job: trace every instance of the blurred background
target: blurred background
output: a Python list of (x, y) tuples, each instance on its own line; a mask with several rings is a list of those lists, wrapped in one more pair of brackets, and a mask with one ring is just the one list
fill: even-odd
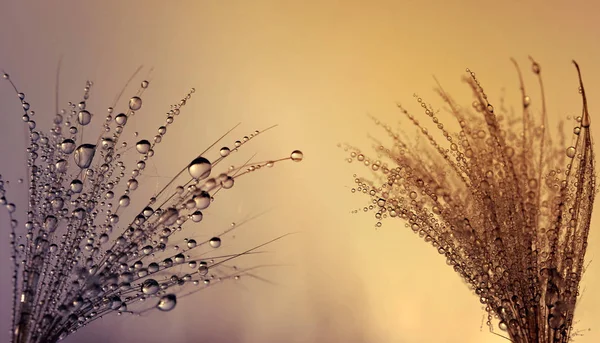
[[(238, 122), (243, 123), (225, 140), (228, 144), (255, 130), (279, 124), (244, 148), (245, 157), (256, 153), (258, 161), (287, 156), (296, 148), (306, 154), (303, 163), (287, 162), (240, 179), (234, 188), (219, 195), (202, 223), (213, 231), (224, 229), (229, 223), (262, 214), (223, 243), (238, 251), (288, 232), (300, 232), (268, 247), (269, 254), (247, 258), (246, 262), (279, 264), (258, 272), (271, 283), (249, 278), (213, 287), (180, 301), (175, 311), (135, 317), (106, 316), (64, 342), (262, 342), (432, 342), (489, 343), (506, 341), (487, 332), (482, 306), (437, 253), (399, 222), (387, 222), (376, 230), (373, 213), (351, 213), (369, 203), (368, 197), (351, 194), (355, 173), (366, 174), (366, 168), (345, 161), (349, 154), (337, 145), (347, 143), (371, 151), (370, 135), (389, 143), (387, 135), (368, 118), (367, 113), (395, 125), (400, 116), (395, 106), (397, 100), (416, 112), (419, 108), (411, 96), (416, 92), (435, 105), (443, 106), (432, 90), (435, 76), (460, 103), (471, 104), (468, 88), (460, 79), (467, 67), (476, 72), (487, 93), (495, 100), (505, 86), (508, 104), (519, 105), (518, 81), (509, 57), (518, 59), (531, 89), (536, 87), (527, 56), (534, 56), (542, 67), (551, 121), (581, 113), (576, 74), (571, 59), (579, 61), (587, 91), (594, 133), (594, 115), (599, 113), (600, 75), (600, 25), (594, 15), (600, 11), (598, 2), (578, 0), (435, 1), (281, 0), (161, 1), (151, 0), (59, 1), (0, 0), (0, 67), (8, 73), (36, 110), (40, 127), (48, 127), (53, 114), (56, 65), (63, 55), (59, 101), (80, 101), (86, 79), (95, 81), (88, 107), (101, 116), (138, 65), (146, 66), (124, 95), (133, 94), (143, 78), (152, 80), (144, 98), (144, 106), (132, 124), (142, 137), (152, 137), (164, 120), (164, 113), (194, 86), (197, 91), (157, 149), (152, 173), (141, 183), (150, 196), (160, 179), (173, 175), (192, 158)], [(3, 179), (14, 180), (25, 176), (25, 139), (19, 103), (7, 82), (0, 83), (0, 163)], [(600, 251), (600, 219), (595, 211), (587, 259), (593, 261), (583, 281), (584, 295), (576, 314), (576, 329), (584, 333), (576, 342), (597, 342), (600, 337), (600, 268), (594, 259)], [(7, 341), (11, 307), (8, 241), (2, 239), (0, 288), (0, 341)], [(25, 189), (14, 182), (7, 190), (16, 203), (23, 203)], [(3, 210), (0, 220), (8, 222)]]

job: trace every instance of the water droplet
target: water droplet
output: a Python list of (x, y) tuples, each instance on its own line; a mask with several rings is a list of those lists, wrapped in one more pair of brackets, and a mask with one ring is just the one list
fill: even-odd
[(143, 282), (141, 290), (144, 294), (148, 295), (152, 295), (157, 293), (160, 289), (159, 283), (156, 280), (152, 279), (148, 279)]
[(75, 193), (81, 193), (81, 192), (83, 189), (83, 182), (77, 179), (71, 182), (70, 187), (71, 191)]
[(220, 150), (220, 155), (223, 157), (225, 157), (229, 155), (231, 150), (227, 147), (222, 147)]
[(157, 263), (153, 262), (149, 264), (147, 269), (150, 273), (154, 273), (158, 271), (159, 269), (159, 265)]
[(79, 124), (84, 126), (89, 124), (91, 121), (92, 117), (91, 113), (86, 110), (83, 110), (78, 113), (78, 122)]
[(127, 115), (123, 114), (125, 113), (120, 113), (115, 117), (115, 121), (117, 124), (122, 126), (126, 124), (127, 122)]
[(129, 196), (125, 195), (123, 195), (119, 200), (119, 206), (126, 207), (130, 204), (130, 200)]
[(96, 146), (92, 144), (81, 144), (75, 151), (74, 156), (75, 164), (82, 169), (88, 168), (91, 164), (95, 154)]
[(191, 216), (192, 221), (195, 222), (200, 222), (202, 220), (203, 216), (202, 212), (200, 211), (195, 211)]
[(145, 89), (149, 86), (149, 81), (145, 80), (141, 82), (141, 87)]
[(235, 179), (233, 177), (229, 176), (227, 176), (222, 182), (221, 180), (221, 184), (224, 189), (229, 189), (233, 187)]
[(221, 239), (218, 237), (214, 237), (209, 240), (209, 245), (213, 248), (219, 248), (221, 245)]
[(210, 204), (211, 198), (209, 193), (204, 191), (203, 191), (199, 194), (194, 196), (193, 199), (197, 208), (201, 210), (208, 208)]
[(199, 156), (190, 163), (188, 167), (188, 171), (191, 177), (197, 180), (203, 179), (209, 176), (211, 172), (212, 166), (210, 162), (206, 158)]
[(64, 139), (60, 146), (62, 152), (66, 154), (70, 154), (74, 151), (76, 146), (74, 140), (70, 139)]
[(162, 311), (169, 311), (176, 307), (177, 299), (175, 294), (174, 294), (167, 294), (160, 298), (160, 299), (157, 305), (157, 308)]
[(129, 106), (130, 110), (136, 111), (140, 109), (142, 105), (142, 99), (136, 95), (129, 100)]
[(290, 157), (292, 161), (298, 162), (302, 161), (303, 157), (303, 153), (299, 150), (295, 150), (291, 153)]
[(566, 149), (566, 154), (569, 158), (573, 158), (575, 156), (576, 152), (576, 151), (575, 147), (571, 146)]
[(149, 141), (147, 140), (141, 140), (136, 143), (136, 149), (140, 154), (144, 154), (148, 153), (151, 147), (151, 145)]

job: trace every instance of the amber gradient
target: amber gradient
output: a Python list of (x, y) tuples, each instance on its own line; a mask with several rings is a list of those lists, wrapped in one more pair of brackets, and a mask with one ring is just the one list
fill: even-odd
[[(488, 1), (253, 0), (191, 1), (22, 1), (0, 0), (0, 67), (10, 74), (37, 112), (40, 126), (48, 125), (54, 110), (54, 76), (59, 56), (63, 56), (60, 101), (79, 101), (86, 78), (95, 81), (90, 104), (100, 118), (118, 90), (140, 63), (146, 65), (129, 94), (153, 65), (150, 86), (135, 125), (142, 136), (151, 137), (164, 120), (163, 113), (192, 86), (198, 90), (157, 151), (155, 175), (170, 176), (235, 123), (243, 123), (226, 141), (230, 142), (254, 130), (280, 124), (244, 150), (245, 157), (258, 152), (257, 159), (287, 156), (295, 148), (303, 149), (306, 159), (300, 164), (289, 162), (239, 180), (234, 188), (219, 195), (204, 224), (213, 227), (270, 210), (238, 232), (235, 240), (223, 241), (240, 250), (286, 232), (301, 232), (270, 246), (266, 256), (246, 258), (245, 263), (278, 263), (258, 273), (275, 285), (249, 278), (212, 288), (180, 301), (174, 313), (153, 313), (142, 318), (109, 316), (92, 324), (64, 342), (258, 342), (434, 342), (479, 343), (507, 341), (488, 332), (480, 304), (439, 255), (399, 222), (387, 222), (377, 231), (372, 213), (350, 213), (368, 203), (368, 198), (351, 194), (354, 173), (367, 170), (345, 161), (346, 153), (336, 145), (345, 142), (370, 150), (372, 135), (386, 142), (388, 137), (366, 117), (367, 112), (393, 124), (400, 117), (394, 102), (399, 101), (418, 111), (412, 97), (415, 91), (434, 104), (442, 104), (432, 93), (433, 73), (456, 98), (471, 103), (467, 87), (459, 80), (466, 66), (475, 71), (492, 99), (506, 86), (508, 102), (518, 107), (517, 79), (509, 57), (518, 58), (533, 89), (535, 85), (526, 56), (535, 56), (542, 67), (551, 120), (580, 113), (573, 57), (580, 63), (589, 99), (593, 133), (600, 138), (600, 84), (598, 4), (593, 1), (524, 0)], [(24, 175), (24, 141), (18, 101), (6, 82), (0, 82), (0, 144), (2, 176), (12, 182), (8, 194), (20, 205), (26, 189), (13, 182)], [(576, 342), (597, 342), (600, 338), (600, 270), (594, 260), (584, 278), (576, 328), (585, 332)], [(7, 341), (10, 312), (10, 286), (6, 216), (3, 211), (1, 256), (0, 341)], [(600, 250), (600, 218), (595, 215), (587, 257), (591, 262)], [(148, 178), (144, 183), (151, 193), (157, 178)]]

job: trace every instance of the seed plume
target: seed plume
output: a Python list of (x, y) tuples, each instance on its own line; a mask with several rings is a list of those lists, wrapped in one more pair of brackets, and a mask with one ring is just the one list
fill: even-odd
[[(572, 337), (573, 319), (579, 293), (579, 284), (585, 269), (584, 261), (595, 193), (594, 157), (590, 131), (592, 119), (588, 111), (587, 99), (579, 66), (573, 61), (579, 80), (579, 91), (582, 101), (582, 111), (572, 131), (572, 144), (566, 144), (565, 134), (549, 132), (540, 64), (530, 58), (532, 71), (539, 82), (541, 107), (534, 111), (517, 62), (513, 60), (520, 84), (519, 114), (515, 114), (501, 106), (496, 107), (490, 101), (475, 73), (467, 69), (465, 81), (473, 92), (473, 102), (462, 108), (438, 83), (437, 92), (460, 127), (455, 133), (443, 125), (440, 113), (419, 96), (415, 97), (424, 114), (415, 116), (398, 103), (399, 110), (420, 132), (425, 144), (418, 144), (376, 120), (394, 141), (391, 146), (377, 145), (378, 156), (374, 159), (367, 157), (359, 149), (351, 148), (349, 162), (356, 161), (369, 167), (373, 173), (373, 177), (356, 177), (353, 192), (366, 193), (372, 201), (365, 209), (374, 211), (378, 227), (383, 219), (402, 219), (408, 227), (432, 246), (474, 291), (487, 312), (487, 324), (493, 333), (496, 321), (502, 336), (513, 342), (526, 343), (566, 343)], [(438, 130), (430, 132), (420, 120), (432, 120)]]
[[(103, 316), (110, 314), (142, 314), (150, 310), (171, 311), (182, 298), (207, 286), (242, 276), (252, 276), (257, 266), (241, 268), (231, 264), (241, 256), (257, 253), (260, 248), (283, 237), (232, 254), (220, 253), (223, 239), (246, 222), (234, 224), (215, 234), (194, 232), (204, 217), (203, 211), (212, 205), (218, 192), (232, 188), (239, 177), (286, 160), (301, 161), (303, 153), (295, 149), (289, 157), (259, 162), (248, 159), (243, 165), (220, 168), (228, 158), (269, 129), (255, 131), (230, 145), (214, 149), (228, 132), (181, 169), (174, 177), (148, 199), (136, 199), (135, 194), (146, 187), (154, 187), (141, 178), (149, 169), (155, 151), (196, 91), (192, 89), (179, 101), (166, 110), (165, 120), (152, 138), (144, 139), (127, 130), (127, 124), (144, 114), (143, 97), (149, 86), (149, 81), (142, 81), (138, 90), (123, 106), (118, 106), (126, 88), (121, 91), (105, 115), (97, 114), (87, 105), (94, 83), (86, 82), (82, 99), (61, 110), (56, 109), (52, 126), (48, 132), (37, 129), (36, 114), (23, 93), (19, 91), (7, 73), (1, 73), (2, 77), (13, 89), (22, 105), (22, 119), (28, 129), (27, 177), (18, 181), (29, 192), (24, 214), (25, 222), (19, 224), (17, 208), (6, 196), (12, 185), (0, 176), (0, 204), (7, 208), (9, 226), (4, 232), (10, 232), (11, 258), (13, 265), (13, 312), (10, 343), (52, 343), (62, 339)], [(94, 115), (103, 119), (100, 134), (91, 136), (89, 132)], [(130, 204), (137, 209), (128, 212)]]

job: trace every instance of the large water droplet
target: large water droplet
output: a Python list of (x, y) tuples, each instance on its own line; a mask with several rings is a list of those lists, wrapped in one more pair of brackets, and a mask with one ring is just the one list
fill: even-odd
[(220, 155), (223, 157), (225, 157), (229, 155), (230, 153), (230, 149), (227, 147), (222, 147), (220, 150)]
[(92, 117), (91, 113), (86, 110), (83, 110), (78, 113), (78, 123), (83, 126), (88, 125), (91, 121)]
[(66, 154), (70, 154), (74, 151), (76, 146), (74, 141), (71, 139), (66, 139), (61, 143), (60, 147), (61, 151)]
[(176, 307), (177, 299), (175, 294), (174, 294), (168, 294), (166, 295), (162, 296), (157, 305), (157, 308), (162, 311), (169, 311)]
[(136, 111), (140, 109), (142, 105), (142, 99), (136, 95), (129, 100), (129, 106), (130, 110)]
[(157, 293), (160, 289), (159, 283), (156, 280), (152, 279), (148, 279), (143, 282), (141, 290), (144, 294), (148, 295), (152, 295)]
[(233, 177), (229, 176), (226, 177), (226, 178), (221, 181), (221, 184), (224, 189), (229, 189), (233, 187), (235, 180)]
[(92, 144), (82, 144), (76, 149), (74, 154), (74, 158), (76, 165), (82, 169), (88, 168), (91, 164), (96, 150), (96, 146)]
[(576, 152), (576, 148), (572, 146), (566, 149), (566, 154), (569, 158), (573, 158), (575, 156)]
[(207, 192), (203, 191), (199, 194), (194, 196), (193, 199), (195, 203), (197, 209), (203, 210), (209, 207), (211, 200), (210, 194)]
[(188, 167), (188, 171), (191, 177), (198, 180), (203, 179), (209, 176), (211, 172), (212, 166), (209, 160), (201, 156), (196, 158), (190, 163)]
[(44, 221), (44, 228), (50, 232), (52, 232), (56, 229), (58, 222), (57, 218), (55, 216), (49, 215), (48, 217), (47, 215)]
[(124, 113), (120, 113), (115, 117), (115, 121), (117, 124), (122, 126), (126, 124), (127, 122), (127, 117)]
[(76, 179), (71, 182), (70, 187), (71, 191), (75, 193), (81, 193), (81, 192), (83, 189), (83, 184), (81, 180)]
[(209, 240), (209, 245), (213, 248), (218, 248), (220, 247), (222, 242), (220, 238), (218, 237), (214, 237)]
[(299, 150), (295, 150), (291, 153), (290, 157), (292, 161), (298, 162), (302, 161), (303, 157), (303, 153)]
[(150, 150), (151, 146), (150, 142), (147, 140), (140, 140), (140, 141), (136, 143), (136, 150), (141, 154), (146, 154)]

